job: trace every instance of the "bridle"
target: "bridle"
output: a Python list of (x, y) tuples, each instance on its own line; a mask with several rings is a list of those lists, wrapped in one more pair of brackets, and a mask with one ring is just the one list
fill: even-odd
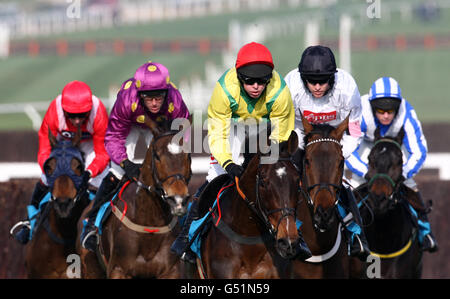
[[(49, 160), (54, 158), (56, 162), (56, 166), (54, 172), (50, 174), (45, 173), (50, 190), (52, 190), (56, 179), (62, 175), (68, 176), (73, 182), (77, 191), (76, 196), (72, 199), (75, 203), (86, 194), (87, 190), (80, 190), (80, 186), (82, 181), (82, 175), (75, 174), (71, 167), (70, 163), (73, 158), (79, 161), (81, 169), (85, 170), (84, 160), (81, 151), (76, 147), (69, 141), (64, 140), (59, 143), (53, 147), (49, 157), (44, 163), (44, 171)], [(58, 198), (55, 198), (54, 196), (52, 191), (50, 201), (54, 201)]]
[[(372, 178), (368, 181), (367, 185), (369, 189), (373, 184), (376, 179), (380, 179), (380, 178), (385, 180), (389, 183), (393, 190), (388, 199), (393, 199), (395, 194), (398, 192), (399, 186), (402, 181), (400, 176), (400, 180), (396, 182), (387, 174), (385, 173), (375, 173)], [(381, 143), (390, 143), (395, 145), (401, 153), (402, 151), (401, 146), (397, 141), (387, 138), (381, 138), (375, 142), (373, 148), (377, 145)]]
[[(261, 183), (260, 168), (260, 164), (258, 164), (258, 168), (256, 176), (255, 193), (256, 200), (253, 202), (249, 201), (240, 189), (239, 186), (239, 180), (236, 180), (236, 186), (239, 193), (244, 200), (248, 207), (257, 217), (263, 226), (275, 240), (278, 232), (278, 228), (282, 220), (287, 217), (292, 216), (296, 219), (296, 208), (279, 208), (268, 211), (264, 209), (261, 202), (264, 200), (261, 196), (260, 188), (264, 188)], [(269, 220), (269, 216), (276, 213), (281, 213), (281, 216), (275, 228)], [(294, 167), (294, 164), (291, 157), (284, 158), (279, 158), (276, 162), (285, 161), (289, 161)], [(300, 185), (297, 183), (298, 188), (300, 189)]]
[[(171, 178), (174, 178), (174, 180), (171, 184), (175, 183), (175, 181), (180, 180), (186, 185), (188, 185), (192, 174), (191, 169), (189, 173), (189, 177), (185, 177), (183, 174), (177, 173), (168, 176), (162, 179), (159, 178), (158, 172), (156, 168), (156, 160), (160, 160), (160, 159), (156, 152), (156, 142), (163, 137), (172, 136), (178, 133), (178, 131), (168, 131), (166, 132), (154, 137), (151, 144), (152, 156), (152, 176), (154, 184), (150, 186), (140, 181), (136, 181), (137, 185), (150, 193), (153, 193), (165, 203), (169, 204), (169, 202), (174, 200), (173, 196), (168, 196), (167, 193), (163, 187), (164, 183)], [(185, 205), (188, 200), (190, 196), (183, 199), (183, 205)], [(188, 154), (189, 160), (191, 160), (190, 154)]]
[[(322, 182), (311, 185), (309, 185), (307, 181), (306, 170), (306, 159), (303, 159), (303, 172), (302, 170), (303, 177), (302, 184), (303, 188), (300, 189), (302, 193), (307, 200), (308, 205), (310, 209), (314, 209), (314, 201), (310, 194), (314, 188), (319, 187), (317, 193), (324, 189), (328, 191), (331, 195), (333, 194), (330, 187), (334, 188), (336, 192), (335, 205), (338, 203), (339, 193), (342, 186), (335, 184), (326, 182)], [(330, 142), (335, 143), (342, 147), (340, 142), (336, 139), (327, 137), (329, 138), (321, 138), (310, 141), (305, 145), (305, 151), (310, 145), (322, 142)]]

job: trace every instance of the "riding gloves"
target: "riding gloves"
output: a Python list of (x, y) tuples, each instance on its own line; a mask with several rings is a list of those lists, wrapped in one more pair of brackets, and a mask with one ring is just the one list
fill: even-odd
[(121, 162), (120, 166), (124, 169), (125, 173), (125, 174), (129, 179), (134, 180), (138, 180), (138, 179), (140, 172), (140, 165), (132, 162), (130, 160), (126, 159), (125, 160)]
[(234, 181), (235, 177), (241, 178), (240, 177), (244, 171), (244, 168), (241, 166), (234, 163), (229, 163), (225, 168), (225, 169), (231, 178), (232, 180), (233, 178)]

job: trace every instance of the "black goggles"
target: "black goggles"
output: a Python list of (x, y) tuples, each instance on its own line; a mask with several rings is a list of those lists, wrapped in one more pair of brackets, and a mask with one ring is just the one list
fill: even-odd
[(245, 76), (241, 74), (239, 74), (239, 78), (244, 84), (249, 85), (253, 85), (256, 83), (260, 85), (262, 85), (267, 84), (270, 80), (272, 76), (270, 75), (265, 77), (257, 78), (253, 78)]
[(305, 78), (307, 82), (313, 85), (320, 84), (318, 85), (322, 85), (329, 82), (331, 78), (331, 76), (329, 77), (322, 77), (316, 78), (312, 77), (308, 78), (308, 77)]
[(70, 113), (66, 112), (69, 119), (73, 119), (78, 118), (82, 119), (87, 117), (89, 112), (79, 113)]

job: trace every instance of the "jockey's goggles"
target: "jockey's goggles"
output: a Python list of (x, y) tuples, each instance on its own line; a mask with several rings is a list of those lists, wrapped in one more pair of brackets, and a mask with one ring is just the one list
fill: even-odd
[(245, 76), (246, 75), (239, 74), (238, 76), (239, 78), (244, 84), (249, 85), (253, 85), (256, 83), (260, 85), (263, 85), (268, 84), (272, 76), (271, 74), (267, 76), (259, 78), (253, 78)]
[(318, 78), (310, 77), (306, 77), (306, 81), (311, 84), (313, 85), (320, 84), (318, 85), (323, 85), (329, 82), (331, 78), (332, 77), (316, 77)]
[(383, 114), (387, 112), (389, 114), (391, 114), (395, 112), (395, 109), (389, 109), (387, 110), (379, 108), (377, 108), (374, 110), (378, 113)]
[(79, 118), (82, 119), (86, 118), (88, 116), (89, 112), (79, 113), (72, 113), (66, 112), (68, 118), (71, 119)]
[(143, 99), (147, 98), (158, 99), (163, 99), (166, 97), (167, 91), (165, 90), (149, 90), (147, 91), (140, 91), (139, 94), (142, 100)]

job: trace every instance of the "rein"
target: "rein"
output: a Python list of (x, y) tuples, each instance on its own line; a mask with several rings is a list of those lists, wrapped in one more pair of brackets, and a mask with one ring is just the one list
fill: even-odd
[(273, 227), (271, 223), (267, 221), (267, 217), (262, 216), (256, 207), (254, 202), (249, 201), (245, 194), (243, 192), (240, 188), (239, 183), (239, 178), (236, 177), (235, 180), (236, 188), (239, 194), (251, 212), (255, 214), (257, 218), (269, 232), (272, 236), (275, 236), (276, 232)]

